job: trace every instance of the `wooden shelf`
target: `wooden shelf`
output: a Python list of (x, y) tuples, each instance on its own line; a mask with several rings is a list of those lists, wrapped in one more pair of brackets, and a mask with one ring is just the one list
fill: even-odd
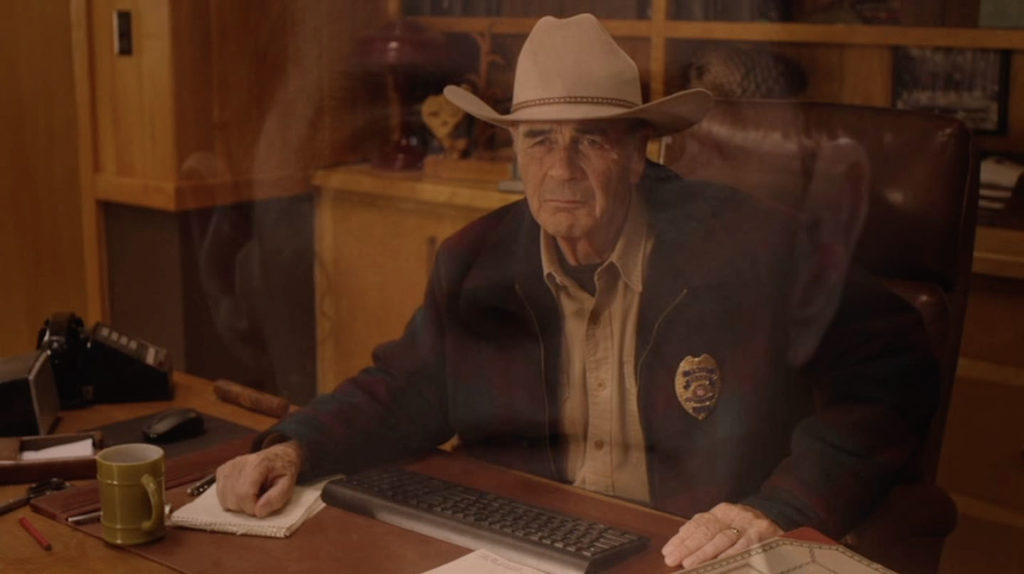
[(920, 27), (831, 24), (737, 22), (718, 22), (711, 26), (704, 22), (690, 21), (669, 21), (664, 24), (666, 37), (681, 39), (701, 39), (851, 45), (874, 46), (927, 46), (1024, 50), (1024, 30), (979, 28)]
[(99, 201), (171, 212), (178, 212), (246, 202), (299, 195), (308, 191), (309, 175), (304, 173), (283, 174), (259, 176), (250, 178), (204, 182), (169, 182), (144, 180), (96, 174), (94, 198)]
[[(418, 16), (409, 18), (427, 25), (433, 29), (445, 32), (489, 33), (503, 35), (527, 35), (539, 18), (529, 17), (525, 18), (485, 17), (442, 17)], [(602, 19), (601, 23), (607, 28), (612, 35), (619, 37), (648, 37), (652, 34), (653, 25), (651, 20), (628, 20)]]
[(327, 192), (338, 192), (362, 194), (370, 198), (384, 198), (475, 210), (493, 210), (522, 198), (521, 194), (496, 191), (496, 183), (473, 180), (457, 180), (423, 176), (422, 172), (390, 172), (374, 169), (364, 163), (321, 170), (314, 175), (313, 184)]
[[(649, 20), (601, 20), (611, 34), (618, 37), (649, 38), (661, 29), (661, 37), (669, 39), (718, 40), (875, 46), (924, 46), (1024, 50), (1024, 29), (927, 27), (757, 22), (720, 22), (669, 20), (661, 22)], [(416, 17), (414, 19), (442, 32), (458, 32), (527, 35), (535, 22), (536, 18), (512, 18)]]
[(980, 381), (1011, 386), (1024, 387), (1024, 369), (1011, 365), (973, 359), (968, 357), (960, 356), (958, 362), (956, 375), (959, 385), (961, 380), (969, 385), (971, 381)]

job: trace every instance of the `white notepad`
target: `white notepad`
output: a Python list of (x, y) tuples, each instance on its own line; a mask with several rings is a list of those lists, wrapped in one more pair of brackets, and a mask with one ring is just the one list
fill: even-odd
[(325, 506), (319, 495), (328, 478), (319, 482), (304, 486), (297, 486), (288, 504), (282, 509), (266, 517), (259, 518), (241, 513), (224, 510), (218, 500), (215, 487), (208, 489), (196, 499), (173, 512), (168, 519), (168, 525), (211, 531), (256, 536), (283, 538), (289, 536), (305, 521), (314, 515)]

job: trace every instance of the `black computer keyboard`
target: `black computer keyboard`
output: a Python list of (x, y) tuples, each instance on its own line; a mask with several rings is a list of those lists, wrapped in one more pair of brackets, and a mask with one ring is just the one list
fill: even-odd
[(540, 508), (511, 499), (403, 469), (381, 469), (351, 475), (331, 481), (323, 489), (322, 498), (328, 504), (470, 548), (485, 548), (516, 562), (549, 572), (595, 572), (644, 549), (649, 542), (647, 538), (599, 523)]

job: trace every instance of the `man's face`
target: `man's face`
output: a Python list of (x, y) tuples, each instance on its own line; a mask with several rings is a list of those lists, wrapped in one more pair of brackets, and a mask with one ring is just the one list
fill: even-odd
[(533, 216), (545, 231), (556, 238), (565, 252), (565, 243), (578, 244), (602, 258), (608, 255), (616, 242), (627, 212), (632, 192), (643, 171), (646, 133), (631, 127), (629, 121), (559, 122), (530, 122), (518, 124), (512, 130), (527, 201)]

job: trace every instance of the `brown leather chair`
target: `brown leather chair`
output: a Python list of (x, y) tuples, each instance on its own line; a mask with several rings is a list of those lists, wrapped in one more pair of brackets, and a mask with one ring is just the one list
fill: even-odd
[(941, 397), (926, 443), (903, 484), (894, 489), (886, 503), (842, 541), (852, 549), (902, 573), (936, 572), (944, 539), (956, 525), (956, 508), (949, 496), (934, 484), (951, 389), (955, 378), (973, 250), (977, 194), (976, 162), (969, 133), (961, 122), (939, 116), (878, 108), (802, 102), (719, 100), (705, 120), (689, 131), (674, 135), (663, 151), (663, 162), (686, 177), (721, 182), (801, 211), (806, 208), (808, 188), (825, 160), (824, 148), (840, 139), (860, 150), (866, 162), (868, 176), (852, 166), (824, 166), (837, 177), (837, 194), (848, 190), (841, 178), (864, 179), (869, 204), (852, 262), (879, 277), (920, 311), (941, 369)]

